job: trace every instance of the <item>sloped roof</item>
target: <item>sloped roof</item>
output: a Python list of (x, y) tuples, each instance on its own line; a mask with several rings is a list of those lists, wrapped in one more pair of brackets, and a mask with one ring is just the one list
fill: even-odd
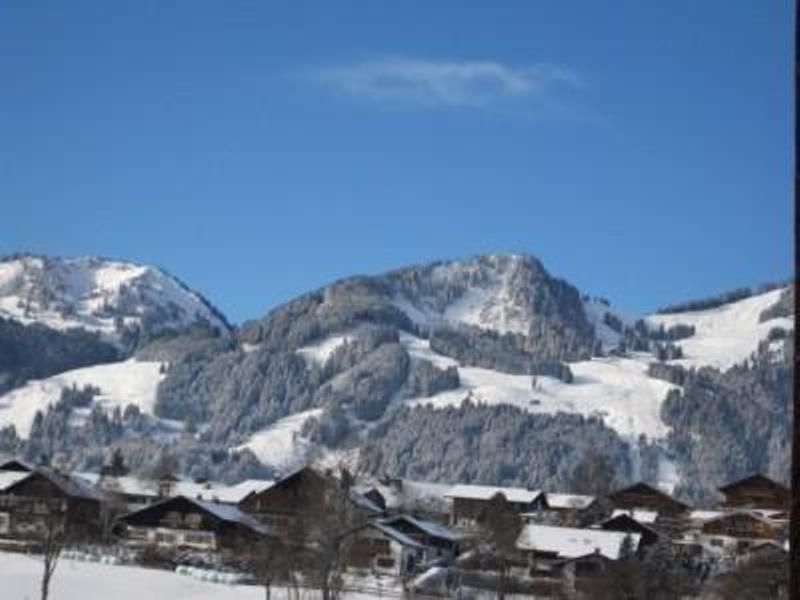
[(764, 485), (771, 488), (776, 488), (788, 493), (789, 489), (784, 485), (760, 473), (757, 473), (727, 484), (719, 488), (719, 491), (724, 493), (740, 487), (745, 487), (751, 485)]
[(635, 548), (639, 546), (640, 534), (609, 531), (598, 529), (585, 529), (529, 524), (524, 526), (516, 543), (518, 549), (525, 551), (534, 551), (552, 553), (561, 558), (575, 558), (598, 552), (602, 555), (613, 560), (618, 560), (624, 539), (630, 537)]
[(481, 500), (487, 501), (490, 500), (499, 494), (502, 494), (508, 502), (529, 504), (535, 500), (544, 493), (540, 490), (530, 490), (525, 488), (488, 486), (479, 485), (457, 484), (450, 489), (444, 497), (453, 498)]
[(403, 545), (420, 549), (424, 549), (424, 546), (407, 535), (394, 528), (389, 525), (382, 524), (381, 522), (376, 521), (368, 524), (368, 526), (371, 526), (381, 531), (398, 542)]
[(640, 493), (663, 498), (674, 504), (682, 507), (685, 509), (691, 508), (688, 505), (678, 500), (669, 494), (659, 489), (644, 482), (638, 482), (629, 486), (614, 491), (607, 496), (613, 501), (614, 498), (629, 493)]
[(400, 520), (404, 520), (429, 536), (453, 542), (458, 542), (462, 537), (441, 524), (426, 520), (416, 518), (410, 515), (403, 514), (380, 520), (379, 523), (390, 526)]
[(179, 495), (158, 501), (131, 512), (120, 518), (124, 521), (139, 514), (154, 510), (162, 509), (171, 503), (185, 501), (195, 506), (201, 510), (225, 522), (243, 525), (254, 531), (267, 535), (273, 534), (272, 529), (241, 510), (236, 505), (225, 504)]
[(2, 491), (21, 480), (31, 476), (31, 472), (19, 471), (0, 471), (0, 491)]

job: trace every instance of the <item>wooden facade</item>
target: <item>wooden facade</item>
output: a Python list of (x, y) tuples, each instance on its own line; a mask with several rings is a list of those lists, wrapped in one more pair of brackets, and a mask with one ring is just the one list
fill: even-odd
[(330, 492), (331, 486), (337, 485), (334, 480), (318, 473), (310, 468), (303, 468), (278, 481), (270, 487), (260, 492), (251, 494), (240, 503), (240, 507), (248, 513), (253, 515), (263, 522), (278, 526), (286, 525), (294, 518), (315, 513), (324, 505), (326, 494)]
[(640, 509), (651, 510), (661, 515), (676, 516), (686, 512), (690, 507), (667, 494), (643, 482), (640, 482), (612, 493), (607, 497), (615, 508), (629, 510)]
[(790, 490), (785, 486), (763, 475), (757, 474), (719, 488), (724, 496), (724, 500), (720, 505), (725, 508), (742, 509), (751, 509), (755, 508), (777, 510), (788, 510), (790, 499)]
[(88, 485), (84, 485), (67, 475), (47, 469), (36, 469), (0, 491), (0, 535), (5, 537), (35, 539), (42, 536), (49, 527), (70, 528), (74, 537), (89, 537), (99, 534), (102, 527), (103, 508), (102, 495)]
[(181, 496), (176, 496), (150, 505), (119, 518), (117, 532), (130, 546), (151, 546), (169, 550), (186, 549), (213, 551), (246, 547), (248, 543), (263, 537), (270, 537), (268, 529), (235, 507), (206, 501), (201, 501)]
[(733, 512), (705, 522), (702, 526), (702, 533), (707, 536), (722, 536), (731, 538), (744, 539), (777, 540), (781, 537), (782, 525), (765, 518), (746, 512)]

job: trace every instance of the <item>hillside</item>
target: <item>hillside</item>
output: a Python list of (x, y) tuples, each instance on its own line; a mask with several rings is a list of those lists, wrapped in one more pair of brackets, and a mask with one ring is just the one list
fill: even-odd
[[(588, 447), (608, 455), (615, 462), (620, 482), (642, 478), (702, 499), (717, 483), (758, 469), (785, 478), (792, 305), (789, 287), (694, 304), (685, 309), (633, 318), (550, 274), (538, 260), (523, 255), (492, 255), (404, 268), (377, 276), (348, 278), (302, 296), (222, 337), (209, 328), (167, 332), (167, 323), (186, 324), (189, 314), (227, 331), (227, 324), (202, 299), (193, 305), (187, 295), (153, 332), (139, 341), (134, 358), (111, 366), (70, 370), (0, 395), (0, 423), (17, 427), (0, 435), (0, 443), (28, 451), (61, 453), (77, 467), (95, 466), (109, 444), (127, 447), (133, 464), (144, 469), (166, 451), (191, 475), (231, 477), (252, 470), (285, 471), (309, 459), (357, 453), (368, 470), (416, 478), (565, 488), (576, 463)], [(117, 342), (121, 339), (97, 306), (129, 295), (128, 287), (138, 288), (137, 298), (152, 298), (152, 280), (160, 271), (134, 276), (137, 269), (107, 266), (127, 282), (114, 287), (107, 276), (95, 276), (95, 292), (64, 294), (80, 299), (74, 320)], [(60, 397), (72, 386), (97, 386), (78, 409)], [(27, 318), (53, 319), (61, 303), (32, 302)], [(24, 276), (14, 289), (31, 289)], [(114, 408), (127, 415), (114, 425)], [(718, 412), (714, 420), (702, 408), (711, 406)], [(688, 479), (704, 483), (685, 490)], [(107, 413), (109, 424), (97, 425)]]

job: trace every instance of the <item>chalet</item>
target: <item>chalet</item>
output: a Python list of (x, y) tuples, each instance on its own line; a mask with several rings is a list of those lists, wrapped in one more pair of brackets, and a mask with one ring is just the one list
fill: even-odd
[(766, 541), (778, 541), (782, 539), (784, 528), (783, 524), (751, 512), (743, 511), (733, 511), (708, 520), (703, 523), (701, 529), (700, 539), (704, 546), (727, 552), (741, 552), (759, 543)]
[(452, 504), (450, 520), (451, 525), (462, 528), (471, 529), (476, 527), (481, 516), (495, 499), (502, 498), (510, 509), (521, 514), (529, 513), (540, 510), (545, 506), (543, 492), (539, 490), (531, 490), (524, 488), (483, 486), (458, 484), (452, 487), (445, 496), (452, 500)]
[(678, 516), (688, 511), (690, 507), (667, 494), (643, 482), (640, 482), (609, 494), (608, 498), (614, 508), (627, 510), (638, 509), (649, 510), (664, 516)]
[(439, 559), (451, 560), (459, 554), (459, 545), (462, 540), (461, 536), (444, 526), (434, 522), (416, 518), (410, 515), (402, 514), (378, 520), (377, 522), (384, 526), (400, 532), (412, 539), (424, 547), (424, 561), (428, 562)]
[(763, 509), (788, 510), (790, 501), (790, 490), (785, 486), (763, 475), (756, 474), (719, 488), (724, 497), (721, 507), (727, 509)]
[(135, 547), (150, 546), (168, 550), (189, 549), (211, 552), (237, 548), (254, 540), (272, 536), (272, 530), (235, 506), (180, 496), (160, 500), (119, 518), (116, 531), (126, 544)]
[(640, 548), (644, 548), (658, 541), (659, 535), (653, 525), (655, 521), (655, 517), (654, 513), (650, 513), (640, 514), (644, 511), (624, 511), (619, 509), (614, 511), (610, 517), (599, 523), (598, 528), (608, 531), (637, 534), (640, 536)]
[[(303, 467), (268, 486), (247, 495), (239, 504), (242, 509), (265, 523), (276, 526), (286, 526), (297, 518), (314, 514), (323, 509), (326, 500), (332, 491), (341, 489), (341, 482), (328, 474), (324, 475), (309, 467)], [(384, 511), (374, 502), (351, 488), (348, 495), (353, 509), (363, 516), (364, 520), (382, 515)]]
[(523, 527), (516, 544), (517, 549), (533, 560), (549, 560), (554, 561), (577, 558), (592, 554), (599, 554), (611, 560), (618, 560), (623, 553), (627, 543), (629, 551), (634, 552), (638, 550), (641, 538), (640, 534), (596, 529), (585, 529), (529, 524)]
[(99, 532), (101, 527), (104, 496), (99, 491), (77, 477), (46, 468), (37, 468), (33, 471), (13, 470), (0, 471), (0, 536), (21, 538), (35, 538), (52, 526), (70, 526), (76, 535), (90, 536)]
[(348, 567), (353, 569), (368, 570), (373, 573), (401, 577), (412, 574), (425, 559), (425, 546), (408, 535), (390, 525), (384, 524), (379, 521), (372, 521), (362, 526), (351, 533), (345, 547), (345, 561)]

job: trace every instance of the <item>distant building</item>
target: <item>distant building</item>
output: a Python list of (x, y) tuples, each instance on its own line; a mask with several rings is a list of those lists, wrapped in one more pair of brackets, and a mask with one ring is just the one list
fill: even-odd
[(523, 488), (485, 486), (460, 484), (454, 486), (444, 496), (452, 500), (450, 524), (456, 527), (472, 529), (477, 527), (478, 521), (492, 500), (500, 496), (504, 498), (509, 508), (521, 514), (528, 513), (539, 510), (545, 507), (544, 493), (540, 490), (531, 490)]
[(728, 509), (765, 509), (788, 510), (790, 501), (790, 491), (786, 486), (760, 474), (756, 474), (718, 488), (724, 497), (721, 507)]
[(668, 494), (645, 483), (640, 482), (611, 493), (608, 498), (614, 508), (629, 510), (642, 509), (651, 511), (663, 516), (677, 516), (685, 513), (691, 508), (686, 504), (679, 501)]
[(234, 550), (244, 548), (248, 542), (273, 535), (272, 530), (235, 506), (181, 496), (177, 496), (153, 503), (119, 518), (118, 534), (131, 546), (149, 546), (168, 550), (189, 549), (204, 551)]

